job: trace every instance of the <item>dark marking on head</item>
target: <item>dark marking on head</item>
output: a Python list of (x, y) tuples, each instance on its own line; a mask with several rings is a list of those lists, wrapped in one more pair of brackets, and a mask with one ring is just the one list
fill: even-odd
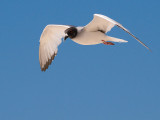
[[(65, 32), (68, 36), (68, 37), (72, 39), (76, 37), (78, 32), (77, 28), (73, 26), (65, 30)], [(66, 38), (67, 38), (67, 37), (66, 36)]]

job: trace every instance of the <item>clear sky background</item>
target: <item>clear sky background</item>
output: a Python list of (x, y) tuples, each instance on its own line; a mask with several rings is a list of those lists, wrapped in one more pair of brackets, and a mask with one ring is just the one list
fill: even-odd
[[(0, 120), (160, 120), (160, 33), (160, 1), (158, 0), (83, 0), (36, 0), (0, 0), (0, 75)], [(151, 48), (153, 52), (150, 52), (133, 38), (119, 28), (115, 27), (107, 34), (129, 41), (128, 43), (117, 43), (113, 46), (100, 45), (86, 46), (80, 45), (68, 39), (64, 43), (60, 45), (58, 54), (52, 64), (46, 72), (41, 72), (39, 62), (39, 39), (44, 27), (48, 24), (66, 24), (80, 26), (88, 24), (92, 19), (94, 13), (99, 13), (108, 16), (122, 24)]]

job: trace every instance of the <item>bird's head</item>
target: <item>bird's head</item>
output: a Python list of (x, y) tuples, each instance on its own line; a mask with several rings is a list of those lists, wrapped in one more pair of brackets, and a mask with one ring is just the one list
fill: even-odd
[(71, 27), (65, 30), (66, 37), (65, 35), (64, 39), (65, 40), (69, 37), (71, 39), (75, 38), (77, 35), (78, 31), (76, 27)]

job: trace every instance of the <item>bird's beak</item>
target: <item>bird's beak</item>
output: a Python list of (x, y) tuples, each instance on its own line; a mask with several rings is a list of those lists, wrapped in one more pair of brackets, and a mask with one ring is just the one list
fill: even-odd
[(67, 34), (64, 38), (64, 42), (68, 37), (68, 35)]

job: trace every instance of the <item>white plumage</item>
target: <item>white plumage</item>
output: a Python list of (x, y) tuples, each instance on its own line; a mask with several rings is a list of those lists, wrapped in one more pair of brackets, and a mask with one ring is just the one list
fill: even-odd
[(64, 31), (68, 28), (69, 28), (69, 26), (61, 25), (47, 25), (43, 31), (41, 36), (40, 38), (39, 55), (39, 59), (42, 72), (43, 71), (47, 69), (49, 65), (52, 61), (56, 55), (58, 50), (58, 46), (61, 44), (62, 40), (61, 40), (65, 35)]
[(119, 23), (106, 16), (98, 14), (94, 14), (94, 17), (92, 21), (87, 25), (83, 27), (77, 27), (66, 25), (47, 25), (43, 31), (42, 34), (40, 38), (39, 55), (39, 59), (42, 72), (43, 71), (45, 71), (51, 63), (55, 56), (56, 56), (58, 49), (58, 47), (62, 41), (61, 39), (63, 38), (65, 39), (69, 37), (70, 38), (75, 42), (79, 44), (86, 45), (90, 45), (103, 43), (103, 41), (123, 42), (127, 42), (127, 41), (120, 39), (112, 37), (107, 36), (105, 33), (106, 33), (112, 29), (115, 25), (122, 29), (128, 33), (143, 45), (148, 49), (150, 50), (149, 48), (136, 37), (132, 34), (125, 28)]

